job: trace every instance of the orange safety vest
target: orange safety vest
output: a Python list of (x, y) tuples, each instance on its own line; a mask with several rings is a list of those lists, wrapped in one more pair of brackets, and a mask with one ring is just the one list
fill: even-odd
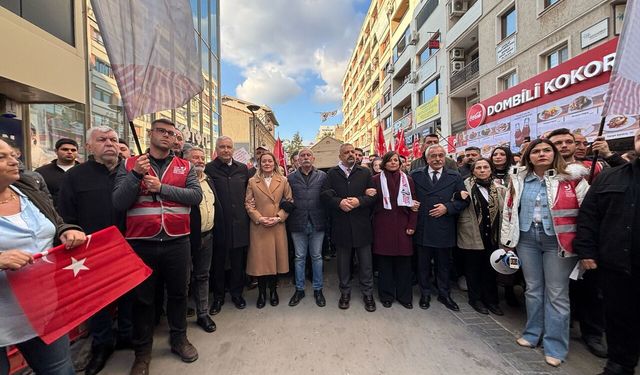
[(572, 181), (563, 181), (559, 182), (558, 189), (555, 201), (551, 209), (551, 213), (553, 220), (554, 230), (556, 234), (560, 248), (561, 250), (573, 255), (573, 249), (572, 244), (573, 240), (576, 236), (577, 222), (577, 218), (579, 210), (579, 204), (575, 189), (580, 180), (574, 180)]
[[(156, 237), (163, 229), (170, 237), (177, 237), (190, 234), (190, 207), (176, 202), (161, 199), (159, 195), (150, 193), (141, 181), (140, 189), (136, 202), (127, 210), (125, 239), (144, 239)], [(190, 170), (190, 165), (188, 161), (174, 156), (160, 179), (162, 184), (180, 187), (185, 187), (187, 176)], [(139, 156), (126, 159), (125, 166), (128, 172), (132, 170)], [(152, 167), (149, 171), (149, 175), (157, 176)]]

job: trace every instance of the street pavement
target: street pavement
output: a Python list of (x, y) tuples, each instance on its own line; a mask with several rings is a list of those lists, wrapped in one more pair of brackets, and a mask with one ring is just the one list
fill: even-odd
[[(524, 324), (524, 311), (503, 306), (506, 317), (487, 316), (476, 313), (466, 302), (466, 293), (456, 290), (453, 297), (461, 307), (461, 312), (451, 312), (433, 298), (431, 308), (425, 311), (418, 307), (419, 292), (415, 291), (414, 310), (408, 310), (396, 303), (390, 308), (383, 308), (376, 297), (377, 311), (373, 313), (366, 312), (355, 279), (350, 310), (340, 310), (337, 305), (339, 294), (334, 261), (325, 262), (325, 295), (328, 305), (322, 309), (315, 305), (311, 288), (307, 283), (306, 296), (297, 307), (288, 307), (288, 301), (295, 289), (289, 279), (281, 279), (279, 289), (280, 305), (274, 308), (268, 304), (262, 311), (255, 308), (257, 290), (246, 291), (247, 309), (237, 310), (228, 298), (221, 312), (213, 317), (217, 325), (217, 332), (207, 334), (195, 324), (195, 318), (190, 319), (188, 336), (199, 352), (199, 360), (190, 364), (182, 363), (176, 355), (170, 353), (166, 322), (157, 327), (150, 373), (162, 375), (215, 374), (343, 374), (347, 375), (394, 374), (465, 374), (469, 375), (530, 374), (570, 374), (580, 375), (597, 374), (605, 363), (591, 355), (580, 341), (572, 339), (569, 359), (558, 369), (545, 364), (541, 350), (520, 347), (514, 342)], [(119, 350), (110, 360), (103, 374), (127, 374), (133, 359), (133, 352)]]

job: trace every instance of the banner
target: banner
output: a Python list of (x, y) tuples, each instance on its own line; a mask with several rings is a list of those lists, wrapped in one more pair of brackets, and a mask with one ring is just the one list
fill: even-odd
[(416, 124), (420, 124), (422, 122), (427, 120), (432, 117), (436, 116), (439, 112), (439, 95), (437, 95), (432, 99), (424, 103), (416, 108)]

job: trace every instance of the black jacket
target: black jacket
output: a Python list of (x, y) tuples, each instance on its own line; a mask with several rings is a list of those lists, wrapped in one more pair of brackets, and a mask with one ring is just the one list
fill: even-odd
[(300, 169), (289, 175), (288, 180), (292, 191), (294, 203), (296, 207), (290, 215), (287, 220), (288, 227), (291, 232), (304, 232), (308, 222), (310, 220), (314, 227), (315, 231), (325, 231), (326, 214), (323, 205), (320, 200), (320, 195), (324, 182), (327, 177), (325, 172), (318, 170), (314, 168), (309, 177), (308, 182), (304, 178)]
[(91, 159), (71, 169), (65, 174), (61, 184), (58, 196), (58, 211), (65, 222), (81, 226), (88, 234), (116, 225), (120, 230), (124, 230), (124, 212), (116, 210), (112, 203), (112, 193), (114, 186), (117, 166), (111, 171), (104, 165)]
[(63, 219), (58, 214), (54, 208), (48, 196), (40, 190), (36, 181), (27, 176), (21, 176), (19, 180), (12, 184), (12, 185), (16, 187), (43, 213), (45, 217), (53, 223), (56, 228), (56, 234), (53, 245), (55, 246), (60, 245), (59, 236), (65, 231), (73, 229), (82, 231), (82, 228), (76, 225), (64, 223)]
[[(224, 216), (222, 204), (219, 198), (212, 180), (209, 176), (206, 176), (206, 181), (213, 193), (214, 197), (214, 225), (213, 230), (214, 242), (214, 246), (218, 245), (217, 240), (221, 240), (220, 246), (224, 246)], [(201, 217), (199, 205), (195, 205), (191, 207), (190, 218), (190, 226), (191, 230), (190, 237), (192, 257), (200, 248), (202, 238), (201, 235)], [(204, 199), (204, 191), (203, 193), (203, 201)]]
[(637, 196), (640, 192), (640, 185), (637, 181), (640, 177), (640, 161), (624, 164), (618, 167), (603, 170), (594, 181), (582, 203), (577, 221), (577, 230), (576, 237), (573, 242), (573, 247), (580, 259), (595, 259), (599, 267), (613, 271), (631, 273), (632, 252), (640, 250), (638, 246), (634, 247), (634, 236), (640, 236), (640, 229), (634, 225), (638, 211)]
[[(46, 164), (36, 169), (35, 172), (37, 172), (43, 177), (45, 181), (52, 198), (54, 206), (57, 210), (58, 204), (58, 196), (60, 187), (62, 183), (62, 180), (66, 172), (61, 168), (57, 164), (57, 159), (55, 159), (50, 163)], [(80, 163), (76, 161), (76, 166)]]
[[(321, 198), (326, 206), (331, 219), (331, 242), (339, 247), (350, 248), (366, 246), (372, 244), (371, 208), (377, 198), (365, 195), (365, 189), (374, 187), (371, 177), (371, 171), (367, 168), (355, 165), (348, 178), (338, 165), (327, 172), (327, 177), (322, 188)], [(360, 206), (348, 212), (342, 211), (339, 206), (341, 200), (348, 197), (356, 197), (360, 201)]]
[[(231, 249), (249, 246), (249, 217), (246, 211), (244, 204), (248, 180), (248, 169), (245, 165), (234, 160), (230, 166), (217, 158), (205, 166), (205, 173), (212, 179), (225, 215), (224, 226), (224, 245), (226, 250)], [(215, 242), (218, 243), (219, 239)]]

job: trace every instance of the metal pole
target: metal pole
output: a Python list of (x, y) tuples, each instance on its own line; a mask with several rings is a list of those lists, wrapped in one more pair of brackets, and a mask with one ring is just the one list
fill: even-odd
[[(597, 150), (593, 152), (593, 160), (590, 169), (590, 171), (588, 179), (589, 184), (591, 184), (593, 180), (597, 161), (598, 161), (599, 151), (597, 151)], [(602, 135), (604, 127), (606, 117), (603, 116), (601, 119), (601, 122), (599, 127), (598, 134), (596, 139), (599, 139)]]

